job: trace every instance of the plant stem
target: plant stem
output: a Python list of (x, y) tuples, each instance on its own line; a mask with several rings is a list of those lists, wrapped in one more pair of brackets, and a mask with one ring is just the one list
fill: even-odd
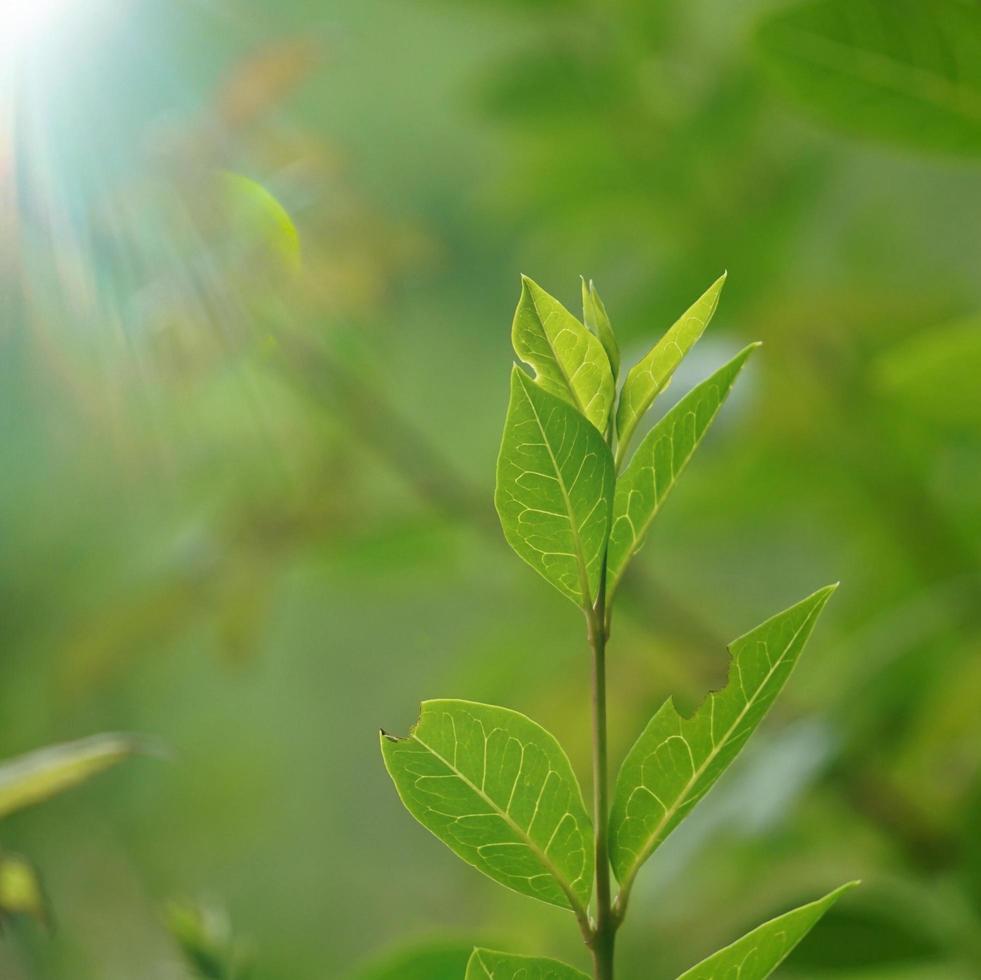
[(614, 951), (616, 924), (612, 911), (610, 869), (608, 850), (608, 819), (609, 811), (608, 788), (606, 668), (606, 644), (609, 632), (606, 611), (606, 563), (604, 559), (597, 599), (588, 617), (588, 633), (593, 656), (592, 688), (593, 706), (593, 793), (594, 801), (596, 918), (591, 945), (593, 955), (595, 980), (614, 980)]

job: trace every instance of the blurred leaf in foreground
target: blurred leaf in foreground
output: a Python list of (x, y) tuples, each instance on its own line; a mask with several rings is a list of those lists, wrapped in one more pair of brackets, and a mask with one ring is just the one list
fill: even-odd
[(101, 772), (141, 749), (141, 743), (130, 735), (106, 734), (45, 748), (19, 757), (0, 765), (0, 817), (51, 797)]
[(252, 954), (248, 945), (234, 937), (230, 921), (224, 910), (215, 906), (203, 905), (188, 901), (173, 901), (166, 907), (165, 918), (168, 928), (195, 974), (205, 980), (244, 980), (249, 975)]
[(970, 319), (922, 331), (893, 347), (880, 357), (874, 367), (875, 384), (884, 393), (894, 397), (927, 421), (974, 431), (981, 422), (981, 400), (978, 396), (978, 380), (981, 375), (981, 318)]
[(780, 11), (762, 22), (756, 41), (766, 67), (775, 83), (803, 107), (823, 121), (851, 133), (916, 149), (968, 155), (981, 154), (981, 17), (976, 4), (953, 0), (894, 0), (888, 4), (872, 0), (818, 0)]

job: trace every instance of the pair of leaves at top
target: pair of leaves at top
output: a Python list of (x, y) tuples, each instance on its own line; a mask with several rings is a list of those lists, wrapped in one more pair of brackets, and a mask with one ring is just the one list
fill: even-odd
[[(553, 736), (526, 716), (504, 708), (457, 700), (424, 701), (419, 721), (405, 739), (382, 734), (381, 744), (386, 766), (408, 811), (464, 860), (498, 882), (518, 892), (572, 911), (581, 924), (588, 922), (595, 858), (592, 825), (569, 759)], [(719, 778), (759, 724), (789, 676), (833, 588), (829, 586), (791, 607), (731, 644), (732, 666), (728, 687), (712, 695), (690, 719), (681, 717), (669, 699), (654, 717), (626, 757), (616, 784), (610, 822), (609, 855), (625, 902), (639, 868)], [(775, 943), (776, 934), (792, 935), (784, 926), (753, 935), (752, 944)], [(758, 953), (759, 963), (770, 962), (776, 952)]]
[[(843, 893), (856, 884), (849, 883), (814, 901), (766, 922), (735, 942), (713, 954), (682, 974), (677, 980), (761, 980), (773, 972)], [(510, 955), (476, 948), (470, 958), (465, 980), (590, 980), (587, 975), (556, 960)]]
[[(129, 736), (108, 734), (45, 748), (0, 764), (0, 818), (56, 795), (116, 764), (139, 749), (137, 741)], [(33, 865), (21, 856), (0, 852), (0, 921), (5, 915), (22, 914), (47, 922), (47, 908), (42, 886)]]
[[(592, 283), (583, 285), (584, 325), (539, 286), (525, 277), (512, 329), (515, 352), (537, 372), (534, 379), (516, 365), (511, 372), (511, 393), (497, 470), (496, 504), (507, 540), (518, 555), (577, 605), (588, 608), (595, 601), (605, 565), (608, 599), (612, 597), (632, 554), (640, 547), (653, 520), (710, 425), (755, 345), (751, 345), (685, 396), (646, 436), (624, 471), (617, 477), (636, 427), (712, 318), (725, 280), (722, 275), (627, 374), (617, 401), (615, 380), (620, 368), (619, 350), (606, 311)], [(615, 456), (605, 434), (612, 431), (614, 413), (617, 439)]]

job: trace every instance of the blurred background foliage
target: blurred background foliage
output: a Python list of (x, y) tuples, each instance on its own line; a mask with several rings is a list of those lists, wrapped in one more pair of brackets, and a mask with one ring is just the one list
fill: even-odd
[(57, 928), (13, 914), (0, 938), (3, 979), (457, 977), (468, 944), (519, 936), (525, 950), (583, 960), (566, 915), (496, 890), (403, 815), (377, 757), (376, 729), (406, 730), (422, 696), (463, 696), (523, 709), (556, 733), (587, 772), (587, 666), (577, 617), (504, 548), (491, 507), (493, 466), (506, 396), (510, 319), (523, 270), (575, 308), (579, 273), (594, 278), (634, 358), (726, 267), (730, 280), (712, 328), (677, 377), (669, 401), (751, 339), (766, 345), (663, 515), (620, 603), (611, 658), (613, 749), (619, 755), (666, 694), (691, 707), (726, 676), (725, 642), (827, 580), (844, 583), (783, 702), (739, 764), (643, 874), (620, 954), (624, 977), (669, 977), (766, 916), (858, 876), (866, 882), (805, 941), (781, 975), (886, 980), (958, 980), (981, 976), (981, 444), (981, 221), (981, 6), (974, 0), (615, 0), (206, 0), (47, 0), (43, 25), (6, 13), (0, 86), (0, 518), (1, 758), (105, 729), (153, 733), (174, 757), (135, 761), (0, 825), (4, 853), (31, 855)]

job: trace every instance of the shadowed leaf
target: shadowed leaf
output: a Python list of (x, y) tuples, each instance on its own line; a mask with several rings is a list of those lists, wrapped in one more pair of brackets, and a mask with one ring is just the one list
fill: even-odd
[(732, 944), (719, 951), (681, 975), (677, 980), (763, 980), (771, 974), (844, 892), (855, 886), (857, 881), (840, 887), (826, 896), (767, 922)]
[(606, 351), (614, 380), (618, 377), (620, 365), (620, 353), (619, 346), (604, 304), (598, 293), (591, 279), (587, 285), (586, 279), (581, 278), (584, 322), (587, 327), (600, 341)]

